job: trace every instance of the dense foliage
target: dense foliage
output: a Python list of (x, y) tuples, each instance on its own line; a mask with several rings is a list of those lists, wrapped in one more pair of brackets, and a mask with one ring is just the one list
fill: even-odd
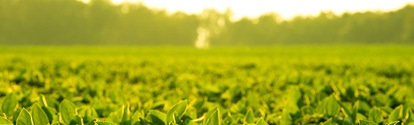
[[(258, 45), (283, 44), (348, 43), (413, 43), (414, 39), (414, 7), (410, 4), (398, 10), (387, 12), (370, 12), (348, 13), (340, 15), (336, 15), (330, 12), (323, 12), (319, 15), (314, 17), (297, 17), (291, 20), (283, 20), (275, 13), (266, 14), (254, 19), (245, 18), (237, 21), (230, 21), (232, 17), (231, 10), (221, 13), (214, 10), (207, 10), (201, 15), (191, 15), (180, 12), (170, 14), (163, 10), (149, 8), (142, 4), (127, 4), (113, 5), (107, 0), (93, 0), (89, 3), (84, 3), (79, 0), (0, 0), (0, 44), (26, 44), (33, 45), (42, 44), (65, 45), (69, 44), (96, 45), (167, 45), (193, 46), (200, 32), (197, 30), (201, 27), (207, 28), (208, 34), (212, 34), (210, 40), (212, 46), (227, 45)], [(216, 27), (220, 21), (224, 26)]]
[(303, 47), (291, 47), (215, 49), (207, 50), (198, 50), (187, 48), (87, 48), (20, 47), (16, 48), (4, 47), (0, 48), (0, 124), (36, 125), (55, 124), (95, 124), (102, 125), (115, 124), (130, 125), (153, 124), (204, 124), (210, 125), (229, 124), (255, 124), (259, 125), (290, 124), (360, 124), (364, 125), (387, 124), (413, 124), (414, 88), (414, 48), (398, 46), (359, 46), (337, 47), (333, 46), (321, 47)]

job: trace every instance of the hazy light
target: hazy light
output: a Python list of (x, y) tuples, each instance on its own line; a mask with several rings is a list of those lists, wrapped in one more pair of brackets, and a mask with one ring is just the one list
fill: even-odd
[(195, 42), (195, 47), (199, 48), (200, 49), (204, 49), (209, 47), (209, 41), (208, 39), (210, 36), (209, 30), (201, 27), (200, 26), (197, 30), (197, 35), (198, 33), (197, 40)]
[(146, 5), (150, 7), (155, 8), (165, 9), (169, 12), (183, 11), (189, 13), (201, 13), (204, 8), (213, 8), (219, 11), (224, 12), (227, 8), (231, 8), (234, 13), (234, 18), (238, 19), (245, 16), (250, 17), (256, 17), (264, 13), (270, 12), (274, 12), (279, 13), (281, 17), (285, 19), (289, 19), (297, 15), (316, 15), (323, 11), (331, 11), (337, 14), (340, 14), (347, 11), (353, 12), (358, 11), (375, 10), (373, 11), (379, 10), (384, 11), (397, 9), (409, 3), (414, 3), (414, 0), (282, 0), (214, 0), (112, 0), (116, 3), (121, 3), (122, 1), (137, 2), (142, 2)]

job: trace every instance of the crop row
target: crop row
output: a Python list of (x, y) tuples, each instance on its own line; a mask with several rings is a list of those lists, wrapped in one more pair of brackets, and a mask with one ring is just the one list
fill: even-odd
[(85, 57), (66, 59), (62, 57), (12, 58), (3, 58), (0, 67), (0, 99), (1, 109), (0, 124), (33, 124), (37, 125), (46, 124), (117, 124), (130, 125), (153, 124), (209, 124), (213, 125), (222, 124), (283, 124), (380, 124), (414, 124), (413, 110), (414, 104), (414, 61), (407, 59), (388, 59), (384, 61), (367, 59), (363, 60), (320, 60), (309, 58), (286, 61), (279, 59), (260, 57), (251, 57), (209, 58), (162, 57), (146, 58)]

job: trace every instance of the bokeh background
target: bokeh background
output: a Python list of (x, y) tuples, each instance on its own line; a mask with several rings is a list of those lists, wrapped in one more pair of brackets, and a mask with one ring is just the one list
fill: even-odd
[[(306, 45), (315, 44), (414, 44), (414, 5), (409, 2), (394, 10), (364, 10), (339, 13), (332, 10), (323, 10), (315, 15), (300, 15), (284, 18), (277, 12), (266, 12), (255, 17), (243, 16), (234, 17), (235, 13), (231, 8), (224, 9), (206, 8), (198, 13), (190, 13), (183, 11), (169, 11), (165, 8), (148, 7), (145, 2), (125, 2), (105, 0), (91, 0), (87, 1), (71, 0), (0, 0), (0, 45), (110, 45), (123, 46), (127, 45), (142, 46), (195, 46), (199, 48), (204, 48), (218, 46), (261, 46), (302, 44)], [(354, 4), (370, 4), (361, 2)], [(297, 2), (298, 6), (303, 4)], [(291, 11), (295, 11), (294, 6)]]

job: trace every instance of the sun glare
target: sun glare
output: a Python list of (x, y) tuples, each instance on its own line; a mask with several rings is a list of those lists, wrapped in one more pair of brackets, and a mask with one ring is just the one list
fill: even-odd
[(340, 14), (346, 12), (364, 11), (369, 10), (375, 11), (379, 10), (384, 11), (397, 9), (409, 3), (414, 3), (414, 0), (366, 0), (362, 1), (356, 0), (311, 0), (313, 1), (305, 0), (293, 0), (287, 1), (265, 0), (172, 0), (111, 0), (116, 4), (124, 2), (142, 2), (146, 5), (150, 7), (155, 8), (165, 9), (169, 12), (183, 11), (189, 13), (201, 13), (204, 8), (213, 8), (217, 10), (222, 12), (229, 8), (234, 11), (234, 18), (238, 19), (242, 17), (256, 17), (264, 13), (270, 12), (274, 12), (278, 13), (281, 17), (285, 19), (289, 19), (295, 16), (300, 15), (316, 15), (323, 11), (331, 11), (337, 14)]

